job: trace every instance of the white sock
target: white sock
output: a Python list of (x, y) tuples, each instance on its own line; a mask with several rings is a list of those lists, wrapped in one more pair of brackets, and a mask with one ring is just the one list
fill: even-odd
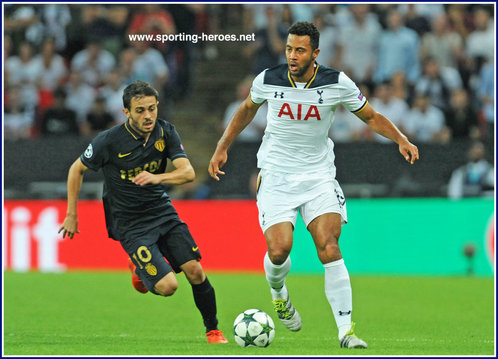
[(272, 299), (288, 299), (288, 293), (287, 289), (285, 285), (285, 280), (287, 275), (290, 270), (291, 266), (291, 261), (289, 256), (282, 265), (276, 265), (272, 263), (269, 257), (268, 253), (266, 253), (264, 259), (264, 267), (267, 280), (271, 288)]
[(351, 327), (352, 297), (352, 292), (349, 275), (343, 259), (341, 259), (336, 261), (324, 264), (325, 272), (325, 293), (333, 312), (334, 317), (339, 331), (339, 338), (340, 340)]

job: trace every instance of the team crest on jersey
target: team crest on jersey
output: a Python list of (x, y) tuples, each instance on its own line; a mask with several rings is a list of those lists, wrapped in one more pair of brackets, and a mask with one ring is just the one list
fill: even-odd
[(319, 99), (318, 101), (321, 105), (323, 102), (323, 100), (322, 95), (324, 91), (317, 90), (317, 94), (319, 95)]
[(163, 152), (165, 148), (165, 143), (164, 138), (160, 138), (162, 139), (157, 140), (154, 144), (155, 147), (158, 151)]
[(84, 157), (89, 158), (91, 158), (93, 154), (93, 148), (92, 144), (89, 144), (87, 148), (84, 153)]
[(157, 275), (157, 268), (153, 265), (154, 264), (148, 263), (145, 265), (145, 269), (149, 275), (153, 276)]

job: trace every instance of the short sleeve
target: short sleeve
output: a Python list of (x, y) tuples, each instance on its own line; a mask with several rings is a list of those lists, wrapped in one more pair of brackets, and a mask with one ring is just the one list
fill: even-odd
[(256, 104), (260, 104), (264, 102), (266, 100), (264, 91), (263, 89), (264, 71), (258, 75), (254, 80), (250, 91), (250, 94), (252, 102)]
[(165, 138), (167, 153), (167, 157), (172, 161), (177, 158), (183, 157), (187, 157), (179, 135), (174, 125), (169, 123), (165, 126), (165, 130), (166, 140)]
[(345, 108), (351, 112), (357, 112), (361, 110), (367, 104), (367, 100), (365, 96), (361, 92), (354, 82), (342, 71), (339, 76), (339, 83), (341, 90), (341, 103)]
[(105, 165), (108, 160), (109, 156), (108, 150), (106, 144), (106, 137), (107, 132), (102, 132), (94, 138), (80, 157), (81, 162), (87, 167), (95, 171), (97, 171)]

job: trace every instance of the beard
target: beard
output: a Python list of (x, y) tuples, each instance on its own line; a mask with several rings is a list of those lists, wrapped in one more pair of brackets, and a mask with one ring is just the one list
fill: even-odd
[(295, 65), (297, 66), (297, 70), (292, 71), (289, 67), (290, 74), (298, 78), (303, 76), (308, 70), (312, 64), (313, 64), (314, 60), (313, 58), (310, 58), (309, 62), (304, 65), (301, 68), (299, 65)]

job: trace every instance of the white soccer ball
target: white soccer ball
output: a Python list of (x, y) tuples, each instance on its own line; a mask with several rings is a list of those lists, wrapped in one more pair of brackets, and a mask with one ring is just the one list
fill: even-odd
[(275, 334), (274, 323), (271, 317), (266, 313), (257, 309), (248, 309), (237, 316), (234, 322), (234, 336), (237, 344), (242, 347), (254, 346), (259, 347), (266, 347), (273, 341)]

